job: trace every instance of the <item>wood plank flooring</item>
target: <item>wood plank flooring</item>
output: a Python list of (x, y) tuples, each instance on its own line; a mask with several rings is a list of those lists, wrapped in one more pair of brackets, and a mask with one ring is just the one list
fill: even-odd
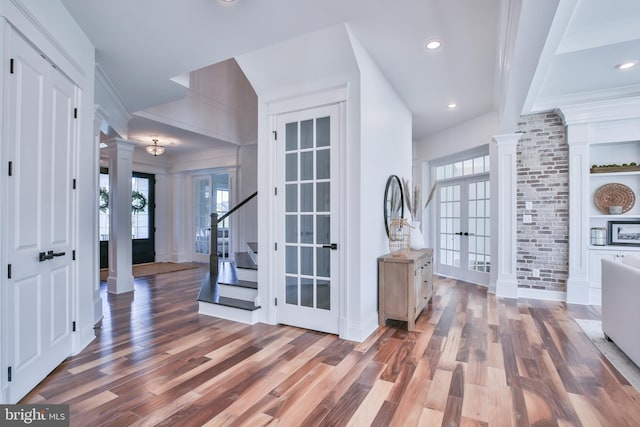
[(72, 426), (216, 426), (220, 425), (347, 426), (638, 426), (640, 422), (640, 394), (622, 378), (580, 330), (572, 318), (599, 318), (599, 309), (531, 300), (505, 300), (487, 296), (486, 289), (450, 279), (436, 278), (434, 303), (419, 317), (415, 332), (407, 332), (403, 322), (387, 324), (362, 343), (343, 341), (332, 335), (285, 326), (245, 325), (198, 315), (195, 299), (205, 272), (201, 270), (188, 270), (135, 280), (136, 291), (133, 295), (105, 296), (103, 327), (97, 330), (97, 339), (80, 354), (67, 360), (24, 399), (22, 403), (69, 403)]

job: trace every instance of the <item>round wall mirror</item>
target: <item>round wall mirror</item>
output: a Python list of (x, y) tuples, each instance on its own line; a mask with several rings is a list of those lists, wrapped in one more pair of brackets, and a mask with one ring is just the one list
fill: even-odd
[(395, 175), (391, 175), (388, 179), (386, 184), (384, 196), (384, 223), (387, 236), (389, 236), (389, 226), (394, 218), (402, 218), (404, 215), (404, 200), (402, 186), (399, 177)]

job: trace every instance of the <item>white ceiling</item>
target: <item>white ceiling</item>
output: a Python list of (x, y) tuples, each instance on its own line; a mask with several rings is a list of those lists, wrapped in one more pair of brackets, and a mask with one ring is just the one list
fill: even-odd
[[(544, 110), (566, 103), (640, 94), (640, 66), (623, 73), (612, 67), (626, 58), (640, 60), (640, 0), (545, 0), (545, 7), (553, 9), (558, 3), (557, 12), (533, 16), (540, 0), (406, 0), (398, 1), (364, 0), (240, 0), (230, 3), (214, 0), (61, 0), (96, 47), (96, 59), (117, 90), (129, 112), (133, 113), (183, 97), (186, 89), (170, 81), (173, 77), (295, 37), (346, 22), (364, 46), (413, 114), (413, 139), (417, 141), (477, 116), (500, 109), (511, 94), (495, 87), (507, 78), (518, 84), (523, 95), (516, 103), (516, 114)], [(513, 59), (529, 56), (527, 64), (507, 63), (499, 47), (519, 49), (532, 43), (504, 41), (505, 37), (538, 37), (540, 48), (507, 54)], [(433, 37), (441, 39), (444, 45), (437, 51), (426, 51), (423, 43)], [(521, 10), (526, 16), (511, 17), (516, 23), (505, 26), (505, 10)], [(525, 23), (540, 34), (518, 33), (517, 22)], [(132, 123), (136, 129), (152, 127), (153, 123), (136, 120)], [(451, 101), (459, 105), (454, 111), (446, 108)]]

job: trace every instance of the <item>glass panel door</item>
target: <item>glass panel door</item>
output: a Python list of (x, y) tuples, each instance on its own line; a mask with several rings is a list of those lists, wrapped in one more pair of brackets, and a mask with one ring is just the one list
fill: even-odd
[(491, 263), (490, 250), (490, 200), (489, 179), (486, 174), (461, 179), (444, 181), (440, 184), (438, 217), (438, 273), (475, 283), (488, 284)]
[(282, 212), (281, 221), (283, 248), (281, 254), (281, 272), (279, 276), (282, 281), (278, 291), (278, 322), (333, 333), (338, 333), (337, 286), (337, 220), (336, 145), (338, 138), (338, 106), (333, 106), (278, 116), (278, 135), (284, 135), (278, 147), (282, 166), (280, 186), (284, 188), (284, 197), (280, 200)]
[[(194, 237), (194, 253), (193, 258), (195, 262), (208, 262), (211, 245), (211, 231), (212, 227), (210, 215), (215, 210), (219, 218), (229, 211), (230, 197), (230, 175), (226, 171), (203, 176), (194, 176), (195, 200)], [(230, 239), (229, 218), (218, 224), (218, 233), (216, 244), (218, 255), (225, 258), (229, 257), (230, 249)]]

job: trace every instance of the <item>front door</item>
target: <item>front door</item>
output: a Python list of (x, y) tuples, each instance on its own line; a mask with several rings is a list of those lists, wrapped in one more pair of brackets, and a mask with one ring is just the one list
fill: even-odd
[(278, 242), (277, 289), (277, 321), (281, 323), (332, 333), (338, 333), (338, 295), (339, 249), (336, 243), (339, 237), (338, 218), (339, 211), (338, 198), (339, 183), (338, 179), (339, 105), (334, 105), (277, 116), (277, 148), (278, 192), (276, 198), (279, 210), (277, 217)]
[(460, 179), (443, 181), (439, 186), (438, 255), (438, 272), (458, 279), (480, 284), (488, 285), (491, 265), (490, 252), (490, 189), (489, 178), (487, 174)]
[(18, 401), (71, 353), (72, 322), (71, 307), (75, 276), (72, 266), (74, 215), (74, 185), (76, 130), (73, 114), (76, 87), (19, 36), (12, 35), (13, 74), (8, 76), (9, 89), (6, 155), (11, 163), (7, 190), (7, 262), (9, 266), (7, 285), (8, 302), (3, 302), (3, 310), (7, 310), (8, 334), (3, 331), (3, 347), (7, 349), (10, 373), (9, 393), (11, 401)]

